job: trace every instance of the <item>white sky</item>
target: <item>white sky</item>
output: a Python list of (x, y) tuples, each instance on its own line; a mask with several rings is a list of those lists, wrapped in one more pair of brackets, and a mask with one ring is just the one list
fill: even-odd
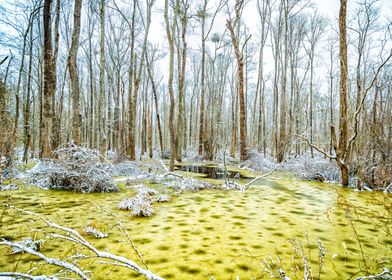
[[(153, 13), (151, 27), (149, 35), (149, 42), (156, 44), (161, 48), (167, 49), (166, 33), (164, 27), (163, 10), (164, 4), (164, 0), (157, 0), (153, 9)], [(259, 21), (256, 6), (256, 0), (249, 0), (245, 8), (243, 15), (243, 20), (252, 35), (251, 41), (257, 42), (258, 36)], [(338, 16), (340, 0), (313, 0), (314, 6), (320, 14), (330, 18), (331, 22), (336, 25), (336, 21)], [(222, 33), (225, 29), (225, 23), (227, 16), (225, 7), (216, 20), (214, 26), (212, 33), (215, 32)], [(379, 4), (381, 7), (381, 17), (392, 17), (392, 0), (380, 0)], [(194, 31), (194, 35), (188, 35), (188, 45), (190, 48), (198, 50), (200, 47), (200, 43), (199, 26)], [(265, 66), (267, 71), (270, 70), (273, 64), (273, 60), (272, 55), (265, 55)], [(167, 57), (160, 61), (159, 65), (162, 73), (167, 73)], [(349, 19), (356, 2), (355, 0), (348, 0), (348, 17)], [(190, 1), (194, 11), (194, 7), (198, 6), (201, 1), (196, 0)], [(213, 8), (218, 0), (210, 0), (208, 6), (209, 8)], [(126, 5), (131, 5), (131, 1), (123, 0), (115, 0)], [(0, 53), (8, 53), (8, 49), (0, 45)], [(5, 27), (0, 24), (0, 31), (7, 31), (8, 28)], [(321, 42), (319, 48), (321, 50), (325, 44), (325, 42)], [(7, 0), (0, 0), (0, 5), (6, 3)], [(230, 0), (230, 4), (231, 8), (234, 7), (233, 0)], [(269, 38), (266, 43), (269, 44)]]
[[(164, 27), (163, 10), (164, 4), (164, 0), (157, 0), (154, 9), (149, 37), (149, 41), (166, 49), (167, 48), (166, 33)], [(339, 13), (340, 0), (312, 0), (314, 9), (317, 9), (318, 13), (330, 19), (330, 23), (336, 27)], [(253, 43), (258, 41), (259, 18), (256, 7), (256, 0), (249, 0), (246, 5), (243, 14), (243, 20), (252, 35)], [(213, 30), (211, 33), (215, 32), (222, 33), (225, 28), (225, 22), (227, 18), (226, 8), (224, 8), (215, 22)], [(386, 18), (392, 18), (392, 0), (380, 0), (378, 4), (381, 8), (381, 17)], [(200, 29), (198, 26), (195, 30), (196, 34), (187, 37), (189, 47), (195, 49), (200, 49)], [(266, 50), (267, 55), (264, 55), (264, 64), (267, 72), (273, 69), (273, 58), (271, 50)], [(351, 19), (357, 1), (353, 0), (348, 0), (347, 10), (347, 20)], [(322, 80), (325, 76), (326, 70), (326, 64), (321, 64), (315, 69), (317, 74)], [(168, 58), (166, 57), (160, 61), (159, 66), (162, 73), (168, 73)], [(324, 37), (318, 46), (318, 51), (325, 52), (327, 35)], [(208, 6), (212, 8), (216, 6), (217, 0), (210, 0)], [(191, 1), (191, 4), (196, 6), (199, 5), (199, 1)], [(234, 0), (229, 0), (231, 9), (234, 7)], [(266, 45), (270, 45), (270, 40), (268, 37)], [(166, 84), (166, 78), (162, 81)], [(348, 29), (348, 34), (351, 32)]]

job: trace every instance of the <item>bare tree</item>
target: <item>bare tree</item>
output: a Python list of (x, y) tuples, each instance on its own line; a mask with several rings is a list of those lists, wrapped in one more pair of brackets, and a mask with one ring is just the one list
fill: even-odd
[(56, 86), (55, 81), (56, 72), (54, 66), (52, 40), (51, 16), (52, 0), (45, 0), (44, 3), (43, 22), (44, 32), (44, 79), (43, 102), (43, 118), (41, 124), (42, 136), (43, 140), (41, 142), (41, 152), (40, 156), (44, 158), (51, 157), (52, 153), (52, 147), (51, 145), (53, 137), (52, 138), (53, 132), (53, 108), (52, 110), (53, 102), (53, 98), (55, 91)]
[[(237, 62), (237, 73), (238, 91), (240, 111), (240, 159), (244, 161), (247, 157), (246, 147), (247, 147), (246, 141), (247, 136), (246, 113), (245, 101), (244, 88), (244, 59), (242, 51), (240, 48), (239, 36), (239, 32), (235, 35), (233, 24), (231, 19), (228, 19), (226, 25), (229, 31), (235, 55)], [(237, 1), (235, 8), (235, 22), (234, 24), (237, 28), (237, 32), (240, 28), (241, 22), (241, 15), (244, 5), (244, 1)], [(243, 45), (244, 47), (250, 37), (248, 37)]]
[(80, 28), (80, 18), (81, 14), (82, 0), (74, 0), (74, 11), (73, 30), (71, 47), (69, 52), (68, 63), (68, 68), (69, 70), (72, 89), (72, 96), (73, 128), (73, 140), (76, 145), (80, 145), (81, 141), (81, 115), (80, 100), (79, 80), (77, 70), (77, 55), (79, 42)]

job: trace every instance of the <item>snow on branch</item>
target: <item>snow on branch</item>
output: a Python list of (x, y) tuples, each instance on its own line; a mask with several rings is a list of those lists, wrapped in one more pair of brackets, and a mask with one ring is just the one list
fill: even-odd
[(58, 280), (58, 278), (52, 276), (48, 277), (44, 275), (38, 276), (34, 276), (26, 273), (10, 272), (0, 272), (0, 279), (2, 279), (4, 278), (9, 280), (14, 279), (21, 279), (40, 280)]
[(392, 279), (392, 272), (390, 271), (386, 268), (385, 267), (382, 273), (376, 275), (364, 276), (356, 278), (356, 280), (367, 280), (388, 279)]
[[(94, 253), (96, 257), (108, 260), (109, 264), (125, 267), (138, 273), (144, 276), (148, 279), (155, 280), (162, 280), (163, 278), (146, 269), (144, 269), (131, 260), (121, 256), (113, 254), (107, 251), (102, 251), (98, 249), (75, 230), (58, 224), (36, 213), (24, 210), (11, 205), (7, 205), (5, 206), (25, 214), (30, 215), (44, 222), (49, 227), (60, 231), (60, 233), (52, 233), (50, 237), (61, 239), (78, 244)], [(44, 260), (46, 263), (62, 267), (77, 274), (83, 279), (89, 279), (79, 268), (74, 265), (62, 260), (47, 257), (44, 255), (29, 248), (25, 248), (18, 243), (2, 240), (0, 244), (19, 248), (28, 253), (36, 256)]]
[(13, 242), (8, 241), (3, 239), (4, 240), (0, 241), (0, 245), (5, 245), (10, 247), (19, 249), (19, 250), (35, 256), (45, 261), (46, 263), (64, 268), (69, 271), (73, 272), (80, 276), (82, 280), (87, 280), (89, 279), (79, 268), (72, 264), (68, 262), (55, 258), (51, 258), (46, 256), (41, 253), (40, 253), (21, 243)]

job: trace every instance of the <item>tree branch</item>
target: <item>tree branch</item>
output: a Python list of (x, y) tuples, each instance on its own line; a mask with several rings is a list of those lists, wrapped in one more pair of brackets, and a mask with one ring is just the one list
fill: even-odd
[[(134, 271), (144, 276), (148, 279), (155, 280), (163, 280), (163, 278), (155, 274), (148, 270), (142, 268), (134, 262), (124, 257), (112, 254), (106, 251), (100, 251), (89, 242), (76, 231), (76, 230), (59, 225), (43, 217), (38, 214), (18, 208), (14, 206), (5, 204), (8, 207), (15, 210), (26, 214), (31, 215), (43, 221), (48, 226), (62, 231), (66, 233), (65, 236), (60, 234), (52, 234), (52, 236), (58, 238), (62, 239), (79, 244), (85, 247), (94, 253), (97, 257), (105, 259), (113, 260), (120, 263), (125, 267)], [(56, 265), (61, 266), (61, 264), (68, 264), (69, 263), (56, 259), (48, 258), (41, 254), (34, 251), (30, 254), (33, 254), (43, 259), (49, 263)], [(71, 266), (69, 270), (73, 271), (77, 273), (78, 268), (70, 264)], [(84, 280), (88, 280), (87, 276), (86, 276), (80, 271), (82, 274), (79, 274)], [(28, 250), (32, 251), (31, 249), (26, 248), (27, 250), (23, 248), (19, 248), (29, 253), (30, 253)], [(4, 242), (12, 243), (13, 242), (3, 241), (0, 245)], [(18, 246), (22, 246), (20, 244), (16, 243)], [(67, 268), (67, 267), (63, 265), (62, 267)], [(38, 254), (42, 256), (36, 255)], [(85, 277), (84, 279), (82, 275)]]
[(306, 141), (307, 144), (318, 151), (319, 152), (326, 156), (327, 157), (332, 159), (336, 159), (336, 156), (331, 155), (326, 152), (320, 148), (311, 143), (310, 142), (308, 139), (301, 135), (296, 134), (294, 135)]
[(365, 90), (364, 94), (362, 97), (360, 104), (357, 109), (354, 115), (354, 127), (355, 129), (354, 134), (350, 139), (348, 145), (348, 150), (350, 150), (352, 145), (356, 138), (358, 134), (358, 119), (359, 113), (360, 113), (366, 98), (369, 91), (375, 84), (380, 71), (385, 65), (392, 57), (392, 49), (389, 55), (381, 64), (377, 69), (375, 74), (370, 84)]
[(245, 192), (250, 185), (251, 185), (258, 180), (266, 177), (270, 175), (274, 172), (281, 166), (290, 158), (288, 157), (274, 167), (273, 169), (266, 173), (262, 175), (255, 178), (248, 183), (242, 186), (240, 186), (240, 190), (243, 192)]
[(48, 257), (28, 247), (16, 242), (12, 242), (2, 239), (4, 240), (0, 241), (0, 245), (4, 245), (20, 249), (22, 251), (27, 253), (38, 257), (45, 261), (46, 263), (64, 268), (75, 273), (80, 276), (83, 280), (89, 280), (89, 279), (79, 268), (72, 264), (62, 260)]
[(50, 276), (51, 277), (44, 276), (46, 275), (34, 276), (26, 273), (10, 272), (0, 272), (0, 278), (5, 277), (10, 277), (10, 279), (21, 279), (40, 280), (57, 280), (58, 278)]

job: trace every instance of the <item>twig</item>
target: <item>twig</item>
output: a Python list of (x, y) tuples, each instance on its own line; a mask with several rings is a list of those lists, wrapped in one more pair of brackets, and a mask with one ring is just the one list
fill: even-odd
[(307, 144), (311, 147), (315, 149), (319, 152), (326, 156), (327, 157), (331, 159), (335, 159), (336, 161), (337, 157), (332, 155), (331, 155), (324, 151), (322, 149), (311, 143), (310, 142), (307, 138), (301, 135), (297, 134), (294, 135), (306, 141)]
[(160, 163), (162, 167), (165, 172), (168, 172), (169, 170), (164, 163), (162, 159), (160, 159), (159, 162)]
[(362, 243), (357, 232), (352, 219), (350, 215), (350, 212), (348, 208), (345, 209), (346, 215), (346, 217), (353, 230), (356, 239), (357, 239), (360, 249), (362, 258), (365, 268), (365, 272), (368, 273), (368, 268), (364, 252), (362, 247)]
[(174, 172), (168, 172), (164, 174), (163, 177), (166, 177), (170, 175), (183, 179), (185, 178), (181, 175)]
[(121, 221), (119, 220), (118, 219), (119, 218), (118, 215), (107, 210), (98, 206), (95, 206), (99, 209), (117, 218), (117, 222), (118, 225), (123, 232), (127, 239), (127, 240), (145, 267), (147, 269), (149, 268), (144, 260), (143, 256), (138, 250), (134, 244), (128, 233), (124, 227)]
[(241, 187), (241, 191), (244, 192), (246, 191), (248, 187), (258, 180), (266, 177), (272, 174), (278, 168), (286, 162), (289, 158), (288, 156), (286, 159), (285, 159), (274, 167), (273, 169), (266, 173), (262, 175), (255, 178), (246, 184), (242, 186)]
[(389, 190), (392, 186), (392, 182), (384, 191), (384, 193), (388, 193)]
[[(376, 275), (364, 276), (356, 278), (356, 280), (360, 280), (375, 279), (390, 279), (389, 277), (391, 277), (392, 277), (392, 275), (391, 271), (390, 271), (386, 268), (384, 268), (383, 272), (379, 274)], [(389, 276), (387, 277), (389, 278), (387, 278), (383, 276)]]

